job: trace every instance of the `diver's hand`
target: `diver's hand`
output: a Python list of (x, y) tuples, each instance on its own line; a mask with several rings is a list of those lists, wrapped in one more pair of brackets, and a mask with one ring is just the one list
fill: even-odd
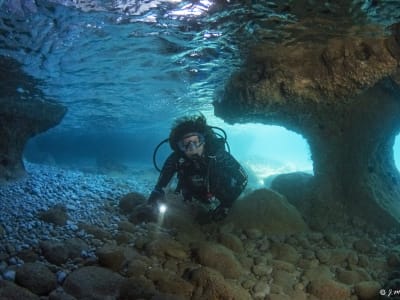
[(157, 206), (157, 203), (161, 202), (165, 200), (165, 192), (162, 190), (154, 189), (151, 193), (147, 201), (148, 204), (152, 206)]
[(225, 219), (229, 211), (229, 208), (224, 206), (219, 205), (213, 212), (212, 211), (211, 218), (212, 220), (217, 222), (222, 220)]

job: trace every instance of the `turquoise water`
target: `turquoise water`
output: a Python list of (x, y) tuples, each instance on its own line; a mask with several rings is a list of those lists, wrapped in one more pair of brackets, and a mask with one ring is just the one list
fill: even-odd
[(300, 171), (313, 173), (313, 167), (309, 147), (306, 140), (300, 135), (279, 126), (268, 126), (261, 124), (242, 124), (244, 125), (227, 126), (226, 130), (229, 134), (229, 142), (231, 146), (232, 152), (258, 180), (252, 184), (263, 184), (265, 178), (281, 173), (286, 173)]
[(400, 170), (400, 135), (397, 135), (395, 141), (393, 150), (394, 156), (394, 158), (395, 164), (398, 170)]

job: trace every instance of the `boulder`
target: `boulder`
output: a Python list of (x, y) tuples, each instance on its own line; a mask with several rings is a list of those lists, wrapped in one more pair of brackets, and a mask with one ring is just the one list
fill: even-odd
[(339, 282), (349, 285), (354, 285), (362, 281), (363, 281), (362, 274), (354, 270), (347, 270), (342, 268), (338, 268), (336, 272), (336, 277)]
[(104, 268), (95, 266), (88, 266), (75, 270), (68, 276), (64, 282), (63, 287), (66, 292), (78, 299), (91, 299), (102, 300), (119, 298), (118, 297), (120, 293), (120, 289), (124, 281), (124, 277), (116, 273)]
[(11, 282), (4, 280), (0, 280), (0, 299), (17, 300), (21, 299), (28, 300), (38, 300), (41, 298), (40, 297), (31, 292), (27, 289), (19, 286)]
[(78, 223), (79, 229), (81, 229), (85, 231), (89, 234), (91, 234), (96, 238), (100, 240), (105, 241), (112, 240), (112, 235), (109, 231), (102, 228), (96, 225), (85, 223)]
[(72, 259), (80, 257), (83, 250), (87, 250), (89, 247), (83, 240), (76, 238), (71, 238), (64, 242), (54, 241), (41, 241), (39, 245), (42, 251), (43, 256), (50, 262), (57, 265), (60, 265), (64, 263), (70, 258)]
[(382, 287), (380, 283), (376, 281), (364, 281), (357, 283), (355, 286), (355, 292), (359, 299), (364, 300), (375, 299), (380, 292), (382, 292)]
[(241, 200), (236, 201), (232, 209), (225, 222), (231, 222), (238, 228), (245, 230), (253, 228), (260, 230), (264, 233), (277, 234), (285, 234), (303, 232), (308, 230), (307, 226), (302, 217), (295, 207), (288, 202), (283, 196), (271, 190), (265, 189), (259, 189), (245, 196)]
[(336, 281), (332, 279), (325, 278), (316, 279), (311, 281), (308, 287), (308, 292), (312, 295), (316, 297), (317, 299), (326, 300), (349, 299), (351, 295), (351, 290), (350, 286), (345, 285)]
[(96, 254), (98, 258), (100, 265), (114, 271), (120, 271), (132, 258), (136, 256), (136, 252), (130, 247), (125, 247), (112, 244), (106, 244), (96, 250)]
[(179, 259), (185, 259), (189, 257), (187, 251), (183, 245), (179, 242), (169, 237), (159, 237), (146, 244), (145, 248), (146, 252), (149, 256), (168, 257)]
[(157, 287), (161, 292), (174, 295), (178, 295), (182, 297), (182, 299), (190, 299), (190, 298), (193, 293), (194, 286), (192, 284), (178, 276), (170, 276), (168, 277), (164, 277), (157, 281)]
[(191, 281), (195, 286), (193, 294), (191, 299), (195, 300), (210, 299), (221, 299), (244, 300), (248, 300), (252, 299), (249, 293), (241, 287), (231, 282), (226, 281), (220, 273), (212, 269), (206, 267), (202, 267), (192, 271), (190, 275)]
[(271, 247), (271, 252), (274, 258), (280, 260), (295, 264), (297, 263), (301, 256), (299, 252), (292, 246), (290, 244), (284, 243), (274, 243)]
[(25, 263), (22, 267), (17, 269), (16, 276), (16, 283), (28, 289), (34, 293), (38, 295), (47, 295), (56, 288), (57, 282), (55, 274), (48, 269), (44, 264), (40, 263)]
[(281, 174), (277, 175), (272, 181), (270, 187), (273, 190), (285, 196), (288, 201), (293, 205), (304, 215), (309, 211), (311, 203), (313, 178), (313, 175), (303, 172), (292, 172), (294, 173)]
[(124, 214), (129, 214), (134, 212), (137, 207), (138, 206), (143, 204), (146, 202), (146, 198), (141, 194), (137, 192), (130, 192), (122, 197), (119, 202), (119, 208), (121, 213)]
[(214, 269), (218, 271), (226, 278), (238, 278), (244, 271), (241, 265), (237, 259), (236, 259), (231, 250), (219, 244), (209, 243), (202, 243), (199, 247), (194, 250), (197, 256), (199, 263), (203, 265)]
[(244, 247), (242, 242), (239, 237), (231, 233), (221, 233), (220, 235), (219, 233), (218, 239), (221, 244), (236, 253), (240, 253), (244, 252)]
[(68, 218), (67, 210), (65, 206), (62, 204), (57, 204), (44, 211), (40, 211), (38, 214), (39, 219), (44, 221), (48, 223), (52, 223), (59, 226), (63, 226), (66, 225)]
[(153, 283), (149, 280), (144, 277), (138, 277), (132, 277), (124, 279), (121, 285), (120, 295), (119, 299), (123, 300), (138, 299), (154, 299), (152, 298), (156, 293), (156, 291)]

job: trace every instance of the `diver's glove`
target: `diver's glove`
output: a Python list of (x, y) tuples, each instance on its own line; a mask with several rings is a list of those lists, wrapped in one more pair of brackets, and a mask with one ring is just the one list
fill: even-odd
[(151, 205), (152, 206), (156, 206), (159, 202), (163, 202), (165, 199), (165, 192), (161, 189), (154, 189), (151, 193), (147, 201), (147, 203)]
[(212, 220), (217, 222), (222, 220), (225, 219), (229, 211), (229, 208), (225, 206), (219, 205), (213, 212), (212, 210), (211, 218)]

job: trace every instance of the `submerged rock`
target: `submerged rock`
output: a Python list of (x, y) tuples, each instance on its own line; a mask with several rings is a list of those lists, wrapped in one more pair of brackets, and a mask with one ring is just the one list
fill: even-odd
[(361, 299), (372, 299), (376, 298), (379, 293), (379, 292), (382, 287), (380, 283), (375, 281), (364, 281), (357, 283), (355, 286), (356, 295)]
[(40, 212), (39, 215), (39, 219), (40, 219), (46, 222), (61, 226), (66, 225), (68, 219), (67, 210), (65, 206), (61, 204), (57, 204), (45, 211)]
[(205, 266), (210, 267), (214, 269), (219, 271), (225, 278), (237, 278), (243, 273), (243, 269), (239, 262), (235, 257), (232, 251), (225, 247), (219, 244), (203, 243), (195, 250), (199, 263)]
[(122, 197), (119, 203), (119, 208), (121, 213), (124, 214), (129, 214), (133, 213), (138, 206), (140, 206), (146, 202), (146, 198), (141, 194), (136, 192), (132, 192), (127, 194)]
[(88, 245), (82, 240), (77, 238), (73, 238), (65, 241), (66, 242), (50, 241), (42, 241), (39, 245), (41, 249), (41, 254), (50, 262), (57, 265), (61, 265), (69, 259), (74, 259), (79, 258), (84, 250), (88, 249)]
[(15, 299), (34, 300), (38, 300), (41, 298), (40, 297), (31, 292), (27, 289), (19, 286), (11, 282), (4, 280), (0, 280), (0, 298), (3, 299)]
[(118, 297), (124, 278), (120, 275), (105, 268), (94, 266), (87, 267), (84, 267), (73, 272), (67, 277), (63, 285), (64, 290), (69, 294), (79, 299), (113, 299)]
[(37, 81), (23, 72), (20, 65), (15, 61), (9, 58), (4, 57), (0, 57), (0, 85), (2, 93), (0, 97), (0, 181), (11, 180), (22, 176), (25, 172), (24, 166), (22, 160), (22, 156), (25, 145), (29, 138), (50, 128), (56, 125), (60, 122), (67, 111), (65, 107), (57, 103), (46, 100), (43, 93), (37, 87)]
[(121, 300), (140, 299), (151, 299), (156, 294), (156, 290), (154, 284), (149, 280), (143, 277), (133, 277), (125, 279), (124, 280), (121, 285), (120, 298)]
[(311, 281), (308, 290), (310, 294), (314, 296), (318, 299), (330, 300), (345, 299), (349, 299), (351, 294), (351, 290), (349, 286), (343, 284), (336, 281), (332, 279), (322, 278), (324, 279), (318, 279)]
[(295, 173), (279, 174), (273, 179), (271, 183), (271, 189), (276, 191), (285, 196), (288, 201), (293, 205), (301, 212), (303, 216), (306, 216), (306, 212), (309, 211), (311, 203), (310, 198), (312, 198), (313, 184), (313, 175), (303, 172), (293, 172)]
[(240, 70), (232, 76), (214, 103), (216, 114), (229, 122), (260, 122), (266, 124), (281, 125), (304, 136), (309, 143), (314, 167), (314, 199), (310, 199), (311, 204), (307, 214), (314, 228), (336, 227), (338, 220), (345, 221), (344, 216), (358, 216), (367, 220), (370, 225), (383, 229), (399, 227), (400, 221), (400, 209), (398, 202), (400, 195), (400, 175), (394, 164), (392, 148), (395, 136), (400, 130), (400, 89), (399, 85), (400, 71), (399, 67), (400, 57), (400, 24), (392, 27), (394, 33), (390, 36), (383, 35), (339, 37), (284, 43), (261, 43), (251, 51), (247, 59)]
[(241, 287), (225, 280), (223, 276), (218, 272), (210, 268), (206, 267), (202, 267), (195, 270), (190, 274), (191, 280), (196, 286), (193, 294), (191, 299), (195, 300), (210, 299), (223, 299), (244, 300), (248, 300), (252, 299), (249, 293)]
[(226, 221), (227, 222), (232, 222), (237, 228), (246, 229), (250, 229), (254, 228), (260, 230), (265, 233), (276, 233), (286, 234), (298, 232), (307, 231), (307, 226), (302, 217), (295, 207), (288, 202), (284, 197), (279, 194), (267, 189), (261, 189), (253, 192), (236, 201)]
[(21, 268), (17, 269), (16, 276), (16, 282), (20, 285), (28, 289), (34, 293), (38, 295), (46, 295), (56, 288), (57, 282), (55, 274), (50, 271), (44, 264), (38, 263), (25, 263)]
[(134, 251), (128, 247), (124, 247), (111, 244), (107, 244), (100, 248), (96, 252), (100, 265), (114, 271), (120, 271), (125, 264), (135, 255)]

